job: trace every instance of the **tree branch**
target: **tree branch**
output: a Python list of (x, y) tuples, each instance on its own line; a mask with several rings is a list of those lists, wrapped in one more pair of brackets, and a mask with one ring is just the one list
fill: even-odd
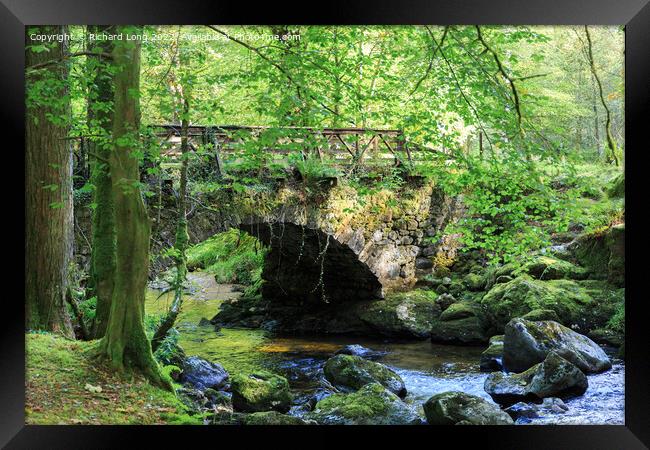
[[(226, 37), (230, 40), (240, 45), (257, 54), (261, 58), (277, 69), (286, 77), (289, 82), (305, 92), (309, 98), (315, 101), (326, 110), (332, 114), (340, 117), (340, 114), (328, 106), (323, 103), (312, 94), (303, 86), (294, 79), (288, 71), (279, 64), (262, 53), (259, 49), (248, 44), (211, 25), (206, 25), (207, 27), (220, 34)], [(354, 122), (348, 120), (349, 123), (354, 124)]]
[[(444, 53), (444, 51), (440, 47), (440, 53), (443, 59), (448, 67), (458, 89), (463, 99), (475, 116), (479, 127), (482, 130), (486, 137), (490, 146), (490, 149), (493, 150), (493, 145), (488, 133), (485, 129), (483, 125), (480, 117), (476, 109), (467, 97), (462, 88), (453, 68), (451, 64)], [(432, 39), (433, 39), (435, 43), (435, 37), (431, 34)]]
[(517, 118), (518, 128), (521, 133), (522, 131), (522, 115), (520, 105), (520, 98), (515, 84), (515, 80), (506, 72), (497, 54), (487, 43), (484, 39), (480, 30), (480, 26), (476, 25), (475, 27), (477, 31), (478, 40), (481, 42), (484, 47), (493, 57), (497, 65), (499, 71), (502, 75), (508, 82), (510, 86), (512, 91), (514, 104), (517, 114)]
[(112, 55), (108, 53), (85, 51), (81, 51), (83, 52), (78, 52), (67, 55), (65, 55), (60, 58), (55, 59), (46, 61), (41, 63), (35, 64), (26, 68), (26, 71), (29, 72), (42, 69), (51, 65), (56, 64), (73, 57), (86, 56), (99, 56), (107, 59), (112, 60)]
[[(427, 78), (430, 73), (432, 69), (434, 59), (436, 54), (443, 44), (447, 35), (450, 26), (445, 26), (443, 34), (439, 43), (434, 47), (430, 57), (429, 64), (425, 73), (417, 82), (415, 86), (409, 95), (412, 96), (417, 90), (422, 82)], [(432, 32), (428, 26), (426, 26), (427, 31), (428, 31), (430, 36), (432, 36)], [(436, 43), (433, 40), (432, 43)]]

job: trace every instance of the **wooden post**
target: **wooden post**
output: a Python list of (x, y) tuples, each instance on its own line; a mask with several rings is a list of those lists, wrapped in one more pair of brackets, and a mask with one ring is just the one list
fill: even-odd
[(217, 178), (222, 178), (224, 173), (223, 166), (220, 156), (218, 138), (217, 140), (216, 134), (212, 128), (209, 128), (208, 137), (209, 141), (213, 144), (213, 148), (215, 161), (215, 170)]

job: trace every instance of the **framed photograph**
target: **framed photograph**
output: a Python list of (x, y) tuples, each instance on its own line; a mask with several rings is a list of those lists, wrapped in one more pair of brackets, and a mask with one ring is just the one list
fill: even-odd
[(0, 5), (2, 108), (6, 142), (6, 173), (25, 173), (5, 182), (8, 221), (24, 234), (24, 295), (5, 295), (1, 444), (9, 448), (115, 448), (138, 438), (150, 445), (199, 445), (197, 437), (221, 444), (224, 438), (308, 445), (317, 433), (333, 443), (368, 433), (398, 443), (446, 439), (491, 448), (643, 449), (649, 445), (648, 336), (640, 278), (625, 268), (643, 267), (641, 241), (645, 132), (650, 94), (650, 7), (645, 0), (552, 1), (328, 2), (315, 14), (293, 4), (235, 5), (224, 2), (31, 1), (3, 0)]

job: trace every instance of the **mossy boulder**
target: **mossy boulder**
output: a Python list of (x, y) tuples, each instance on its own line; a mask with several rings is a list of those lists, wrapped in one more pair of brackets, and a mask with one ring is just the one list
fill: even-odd
[(269, 302), (264, 300), (259, 296), (244, 296), (236, 299), (223, 302), (220, 307), (219, 311), (210, 321), (213, 325), (233, 327), (256, 328), (260, 326), (267, 317), (269, 309)]
[(612, 180), (609, 184), (606, 189), (607, 195), (611, 198), (623, 198), (625, 195), (625, 174), (621, 173)]
[(522, 275), (507, 283), (495, 285), (482, 299), (481, 303), (487, 307), (498, 329), (501, 330), (511, 319), (522, 316), (534, 310), (552, 310), (567, 324), (581, 323), (582, 318), (594, 303), (592, 298), (581, 285), (574, 281), (561, 279), (548, 281), (536, 280), (527, 275)]
[(625, 288), (617, 287), (604, 280), (583, 280), (578, 282), (585, 292), (593, 298), (594, 302), (593, 307), (586, 311), (579, 325), (579, 330), (583, 331), (587, 334), (593, 330), (600, 328), (605, 328), (610, 329), (619, 333), (624, 333), (624, 320)]
[(486, 312), (484, 307), (479, 303), (472, 301), (461, 301), (452, 304), (446, 309), (441, 314), (434, 322), (431, 331), (431, 338), (433, 342), (460, 344), (463, 345), (474, 345), (486, 343), (489, 337), (492, 333), (491, 323)]
[(264, 412), (258, 412), (245, 415), (242, 421), (244, 425), (308, 425), (305, 421), (300, 418), (280, 413), (276, 411), (268, 411)]
[(587, 336), (595, 342), (599, 344), (607, 345), (613, 347), (621, 347), (624, 342), (624, 336), (622, 333), (612, 330), (604, 328), (599, 328), (590, 331)]
[(490, 372), (502, 370), (503, 350), (503, 335), (497, 335), (489, 339), (489, 347), (481, 354), (480, 363), (480, 370), (484, 372)]
[(274, 410), (281, 412), (287, 412), (290, 407), (292, 398), (289, 389), (288, 381), (285, 378), (267, 371), (259, 371), (248, 375), (240, 374), (234, 375), (231, 382), (232, 398), (233, 408), (238, 411), (251, 412), (260, 412)]
[(393, 393), (401, 397), (405, 396), (407, 392), (404, 382), (400, 376), (392, 370), (385, 366), (379, 363), (367, 360), (358, 356), (351, 355), (339, 354), (329, 359), (324, 366), (324, 373), (327, 380), (339, 389), (350, 391), (354, 391), (359, 389), (368, 384), (375, 383), (379, 383)]
[(485, 286), (485, 280), (482, 276), (475, 273), (469, 273), (464, 277), (463, 282), (467, 289), (474, 291), (481, 291)]
[(531, 321), (538, 321), (551, 320), (562, 323), (560, 319), (555, 311), (551, 309), (535, 309), (520, 317), (523, 319)]
[(313, 411), (307, 414), (306, 418), (314, 420), (319, 424), (330, 425), (412, 425), (421, 424), (422, 420), (415, 411), (406, 404), (396, 395), (377, 383), (366, 385), (356, 392), (348, 394), (338, 393), (327, 397), (317, 403)]
[(504, 412), (497, 406), (479, 397), (464, 393), (455, 392), (447, 392), (435, 395), (427, 400), (423, 406), (427, 420), (430, 425), (455, 425), (459, 424), (484, 425), (511, 425), (514, 423), (508, 414)]
[(521, 273), (526, 273), (537, 279), (543, 280), (566, 279), (584, 279), (587, 275), (587, 270), (568, 261), (547, 256), (535, 256), (532, 261), (525, 263), (521, 269)]
[(620, 223), (604, 229), (580, 236), (570, 247), (571, 252), (574, 254), (579, 263), (587, 268), (591, 277), (596, 278), (605, 279), (609, 282), (617, 286), (621, 287), (625, 285), (625, 223)]
[(412, 291), (394, 294), (383, 300), (361, 303), (356, 309), (359, 318), (376, 332), (381, 335), (392, 337), (401, 337), (424, 338), (428, 337), (433, 323), (440, 314), (440, 307), (436, 302), (437, 293), (429, 290), (420, 289)]
[(535, 365), (521, 373), (506, 374), (502, 372), (492, 372), (485, 381), (484, 388), (494, 401), (503, 405), (510, 405), (522, 401), (537, 401), (544, 398), (551, 397), (568, 398), (581, 395), (587, 390), (588, 386), (587, 378), (581, 370), (573, 364), (551, 351), (543, 362)]
[(611, 361), (600, 347), (590, 339), (554, 321), (543, 321), (533, 322), (522, 319), (514, 319), (505, 326), (503, 363), (506, 370), (516, 372), (522, 372), (545, 360), (548, 354), (552, 351), (573, 364), (586, 373), (597, 373), (611, 368)]

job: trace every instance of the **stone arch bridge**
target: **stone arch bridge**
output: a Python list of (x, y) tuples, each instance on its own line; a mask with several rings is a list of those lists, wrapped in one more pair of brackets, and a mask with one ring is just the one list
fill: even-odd
[[(199, 242), (229, 228), (239, 228), (257, 237), (269, 247), (263, 272), (263, 297), (281, 303), (297, 304), (314, 303), (323, 304), (380, 299), (390, 292), (412, 288), (422, 274), (429, 273), (437, 255), (448, 256), (456, 250), (452, 242), (432, 243), (430, 238), (461, 213), (459, 199), (446, 197), (433, 183), (417, 177), (407, 177), (406, 182), (397, 190), (385, 190), (362, 196), (356, 190), (335, 178), (309, 180), (313, 185), (306, 189), (307, 180), (286, 177), (237, 191), (225, 183), (222, 189), (193, 198), (188, 220), (191, 242)], [(267, 147), (259, 150), (284, 159), (290, 151), (299, 151), (305, 157), (310, 155), (333, 162), (346, 174), (365, 166), (397, 166), (417, 160), (417, 147), (408, 144), (400, 130), (342, 128), (334, 129), (247, 127), (228, 126), (214, 127), (194, 126), (187, 130), (191, 149), (204, 148), (203, 171), (207, 165), (210, 179), (223, 180), (227, 160), (235, 161), (245, 149), (242, 145), (255, 140), (263, 141)], [(160, 194), (146, 199), (152, 224), (152, 250), (156, 252), (173, 245), (176, 217), (175, 196), (171, 185), (147, 179)], [(156, 125), (164, 153), (172, 159), (177, 155), (181, 129), (178, 125)], [(77, 255), (84, 256), (90, 221), (88, 208), (76, 208)], [(79, 152), (85, 147), (80, 141)]]
[[(264, 298), (286, 304), (334, 304), (383, 298), (388, 292), (411, 289), (422, 275), (430, 273), (437, 256), (448, 256), (455, 251), (454, 245), (445, 241), (433, 243), (431, 238), (451, 220), (455, 220), (461, 211), (459, 199), (447, 197), (431, 183), (416, 178), (395, 191), (386, 190), (361, 197), (354, 188), (345, 185), (321, 186), (318, 194), (306, 195), (301, 183), (284, 182), (271, 186), (267, 191), (236, 192), (227, 190), (201, 199), (204, 208), (197, 208), (188, 220), (191, 241), (198, 242), (229, 228), (238, 228), (256, 237), (268, 247), (262, 277), (264, 281), (262, 294)], [(174, 229), (163, 231), (172, 237)]]

